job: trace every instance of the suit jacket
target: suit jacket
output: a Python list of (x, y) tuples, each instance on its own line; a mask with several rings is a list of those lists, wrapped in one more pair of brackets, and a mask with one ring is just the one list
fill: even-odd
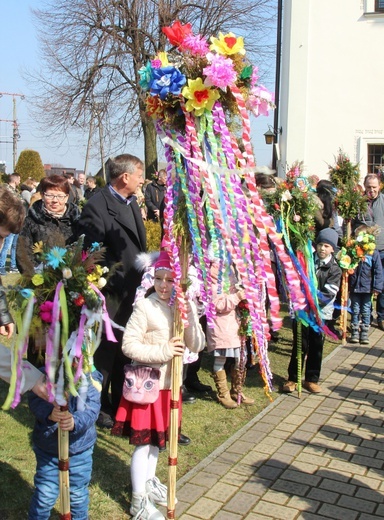
[(131, 313), (136, 290), (141, 281), (142, 273), (135, 269), (134, 263), (138, 254), (146, 251), (146, 242), (145, 229), (140, 210), (135, 199), (128, 205), (116, 199), (111, 193), (109, 187), (106, 186), (96, 194), (85, 204), (78, 225), (79, 235), (85, 234), (85, 247), (90, 247), (93, 242), (101, 242), (106, 249), (105, 257), (102, 263), (110, 269), (110, 276), (103, 292), (106, 297), (107, 309), (110, 317), (119, 324), (125, 326)]

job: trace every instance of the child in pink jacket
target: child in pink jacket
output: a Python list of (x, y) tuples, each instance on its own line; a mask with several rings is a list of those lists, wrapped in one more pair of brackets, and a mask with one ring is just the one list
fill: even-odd
[[(220, 404), (229, 409), (236, 408), (239, 394), (240, 392), (240, 403), (247, 405), (252, 405), (255, 401), (247, 397), (242, 393), (241, 389), (245, 376), (245, 368), (241, 374), (239, 370), (240, 352), (241, 341), (238, 333), (239, 329), (239, 324), (236, 311), (237, 306), (241, 300), (245, 299), (244, 292), (236, 288), (236, 280), (233, 274), (231, 278), (230, 286), (226, 292), (222, 286), (220, 294), (218, 293), (219, 287), (219, 262), (212, 262), (210, 270), (213, 284), (214, 298), (213, 300), (216, 314), (213, 328), (208, 327), (206, 332), (208, 352), (212, 352), (214, 356), (213, 373), (213, 377), (217, 390), (217, 398)], [(231, 390), (228, 389), (226, 373), (224, 367), (227, 358), (235, 358), (235, 363), (232, 367), (231, 372)]]

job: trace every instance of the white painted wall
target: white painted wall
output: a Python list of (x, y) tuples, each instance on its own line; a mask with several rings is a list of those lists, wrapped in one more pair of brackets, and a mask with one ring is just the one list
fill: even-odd
[(359, 162), (362, 176), (366, 174), (367, 144), (384, 143), (384, 14), (366, 14), (373, 10), (374, 0), (283, 0), (283, 34), (279, 117), (282, 134), (279, 139), (281, 159), (278, 163), (279, 176), (285, 176), (285, 165), (290, 165), (297, 160), (304, 161), (305, 173), (317, 175), (322, 178), (327, 177), (328, 164), (333, 164), (339, 148), (343, 149), (352, 161)]

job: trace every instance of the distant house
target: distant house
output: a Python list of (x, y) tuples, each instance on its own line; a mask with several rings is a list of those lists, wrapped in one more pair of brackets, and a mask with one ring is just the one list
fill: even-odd
[(76, 179), (79, 173), (84, 173), (84, 170), (78, 170), (75, 168), (69, 168), (62, 166), (52, 166), (49, 164), (44, 164), (44, 168), (45, 174), (46, 176), (55, 175), (61, 175), (64, 173), (73, 173), (75, 177)]
[(384, 0), (283, 0), (282, 51), (280, 86), (280, 100), (278, 100), (279, 136), (277, 169), (280, 177), (285, 175), (286, 167), (296, 161), (304, 161), (305, 174), (316, 174), (323, 178), (327, 176), (329, 163), (333, 165), (339, 148), (348, 154), (352, 162), (359, 163), (362, 177), (369, 173), (377, 173), (384, 163), (384, 104), (381, 99), (384, 88), (384, 68), (381, 63), (384, 37)]

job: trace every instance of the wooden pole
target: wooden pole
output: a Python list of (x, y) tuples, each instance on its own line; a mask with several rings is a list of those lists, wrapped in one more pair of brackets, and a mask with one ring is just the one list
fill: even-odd
[(297, 346), (296, 344), (297, 350), (297, 385), (298, 395), (299, 399), (301, 397), (302, 387), (302, 326), (301, 322), (297, 319), (297, 332), (296, 336)]
[[(180, 385), (182, 378), (182, 356), (174, 356), (172, 362), (171, 397), (171, 403), (169, 433), (169, 440), (168, 479), (167, 502), (167, 519), (175, 519), (176, 484), (177, 478), (177, 466), (178, 444)], [(180, 260), (182, 271), (182, 278), (181, 283), (185, 293), (187, 286), (188, 260), (188, 253), (186, 240), (182, 238), (182, 243), (180, 251)], [(174, 336), (183, 337), (184, 329), (180, 313), (176, 304), (174, 322)]]
[[(342, 333), (342, 345), (347, 345), (347, 335), (348, 315), (348, 311), (347, 313), (349, 295), (348, 284), (348, 280), (349, 274), (347, 269), (343, 269), (342, 275), (341, 296), (341, 324), (340, 322)], [(349, 241), (351, 237), (351, 221), (349, 220), (346, 224), (346, 241)]]
[[(58, 440), (59, 462), (59, 486), (60, 508), (60, 520), (71, 520), (70, 503), (69, 467), (69, 432), (66, 430), (62, 430), (59, 425), (58, 432)], [(65, 405), (60, 407), (60, 411), (67, 411), (69, 406)]]

